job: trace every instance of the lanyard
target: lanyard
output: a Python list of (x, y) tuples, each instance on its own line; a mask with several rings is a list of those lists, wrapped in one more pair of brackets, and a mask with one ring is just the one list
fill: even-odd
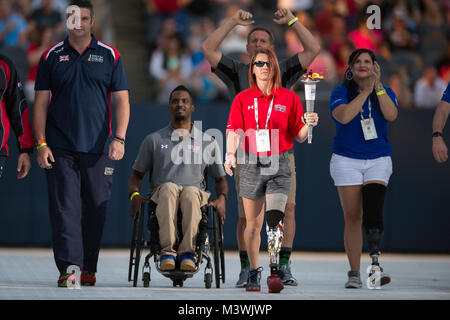
[[(369, 115), (369, 119), (372, 118), (371, 115), (372, 108), (371, 103), (370, 96), (368, 102)], [(363, 112), (363, 108), (362, 106), (360, 113), (362, 121), (363, 119), (364, 121)]]
[[(257, 98), (254, 98), (255, 116), (256, 123), (257, 129), (257, 131), (259, 131), (258, 114), (258, 105)], [(267, 116), (265, 127), (266, 130), (268, 126), (268, 122), (270, 118), (272, 110), (273, 105), (274, 97), (273, 97), (270, 104)]]

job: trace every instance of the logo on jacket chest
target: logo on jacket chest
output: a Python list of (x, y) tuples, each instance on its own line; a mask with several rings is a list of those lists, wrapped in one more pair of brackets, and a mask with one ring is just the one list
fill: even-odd
[(279, 111), (285, 113), (286, 111), (286, 106), (278, 104), (277, 103), (274, 107), (275, 112), (276, 111)]
[(90, 54), (88, 60), (89, 62), (102, 63), (104, 62), (104, 57), (99, 55)]

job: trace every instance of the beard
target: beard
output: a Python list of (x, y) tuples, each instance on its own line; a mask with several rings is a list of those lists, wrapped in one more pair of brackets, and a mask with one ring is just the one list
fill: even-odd
[(181, 115), (174, 115), (174, 120), (178, 122), (181, 122), (187, 120), (187, 116)]

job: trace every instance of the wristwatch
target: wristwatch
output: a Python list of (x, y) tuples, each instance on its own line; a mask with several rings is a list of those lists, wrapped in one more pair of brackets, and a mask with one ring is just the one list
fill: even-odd
[(433, 132), (432, 135), (432, 137), (436, 137), (441, 136), (442, 137), (443, 136), (441, 132)]

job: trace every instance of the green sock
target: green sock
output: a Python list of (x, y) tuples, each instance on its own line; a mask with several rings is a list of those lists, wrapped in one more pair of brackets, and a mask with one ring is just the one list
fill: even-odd
[(279, 256), (279, 264), (280, 266), (284, 264), (288, 264), (289, 262), (292, 250), (292, 248), (283, 247), (280, 249)]
[(244, 268), (249, 266), (250, 265), (247, 253), (246, 251), (239, 251), (240, 260), (241, 264), (241, 269), (245, 269)]

